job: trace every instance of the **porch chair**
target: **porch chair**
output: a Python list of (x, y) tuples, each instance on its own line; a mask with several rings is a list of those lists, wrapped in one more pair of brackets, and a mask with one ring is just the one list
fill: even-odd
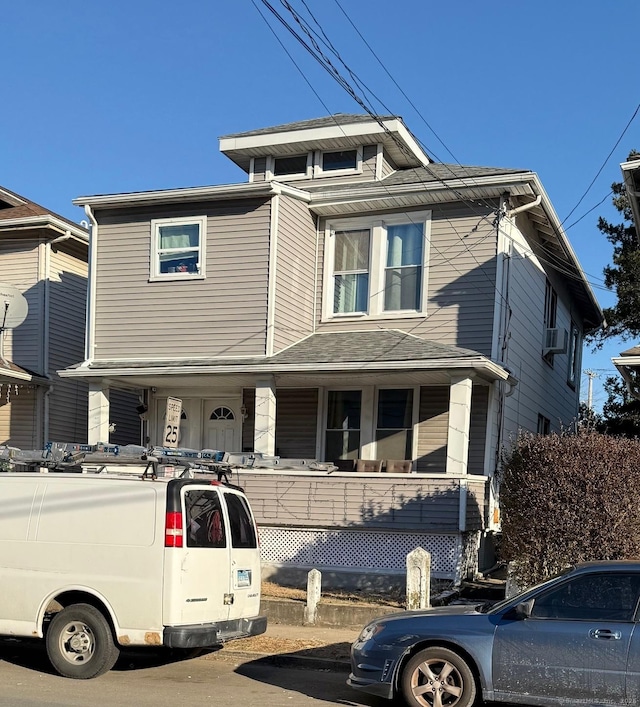
[(384, 471), (388, 473), (410, 473), (412, 469), (412, 460), (395, 460), (389, 459), (385, 461)]
[(356, 462), (356, 472), (363, 472), (367, 473), (380, 472), (382, 471), (382, 460), (371, 460), (358, 459)]

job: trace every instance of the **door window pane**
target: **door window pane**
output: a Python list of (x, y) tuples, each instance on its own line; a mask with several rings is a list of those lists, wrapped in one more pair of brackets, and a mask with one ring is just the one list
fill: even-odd
[(361, 391), (328, 391), (327, 425), (325, 455), (328, 460), (358, 458), (360, 445), (361, 405)]
[(423, 246), (423, 223), (410, 223), (399, 225), (388, 225), (387, 230), (387, 253), (385, 275), (384, 311), (391, 311), (420, 309), (422, 272)]
[(229, 514), (231, 530), (231, 540), (233, 548), (257, 548), (257, 541), (254, 527), (246, 500), (242, 497), (229, 493), (225, 493), (225, 498)]
[(565, 620), (604, 621), (631, 621), (635, 613), (640, 587), (640, 574), (603, 574), (580, 577), (567, 582), (560, 587), (536, 599), (531, 616), (538, 618), (549, 618)]
[(413, 396), (413, 389), (381, 389), (378, 393), (377, 424), (376, 433), (376, 456), (380, 459), (412, 459)]
[(187, 547), (193, 547), (222, 548), (226, 547), (225, 527), (218, 493), (213, 490), (194, 490), (185, 492), (185, 502), (187, 537)]

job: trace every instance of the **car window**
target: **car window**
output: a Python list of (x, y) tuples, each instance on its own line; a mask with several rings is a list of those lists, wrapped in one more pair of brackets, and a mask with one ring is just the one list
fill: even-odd
[(235, 548), (257, 548), (257, 543), (256, 535), (247, 502), (242, 496), (226, 493), (225, 497), (229, 514), (232, 546)]
[(579, 576), (564, 583), (560, 586), (536, 598), (531, 615), (534, 618), (549, 618), (571, 620), (612, 621), (631, 621), (635, 613), (640, 585), (640, 574), (596, 574)]
[(226, 547), (226, 535), (219, 495), (216, 490), (188, 490), (185, 494), (185, 503), (187, 535), (187, 547), (222, 548)]

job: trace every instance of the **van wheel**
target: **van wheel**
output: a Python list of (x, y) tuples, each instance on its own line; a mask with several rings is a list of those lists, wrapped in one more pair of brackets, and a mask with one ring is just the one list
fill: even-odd
[(477, 690), (473, 673), (465, 661), (456, 653), (446, 648), (434, 646), (421, 651), (414, 656), (407, 664), (401, 675), (401, 687), (406, 703), (412, 707), (470, 707), (475, 703)]
[(46, 646), (49, 659), (56, 671), (64, 677), (79, 679), (88, 679), (96, 677), (110, 670), (118, 659), (119, 650), (114, 642), (110, 626), (101, 612), (89, 604), (74, 604), (55, 614), (48, 628), (46, 636)]

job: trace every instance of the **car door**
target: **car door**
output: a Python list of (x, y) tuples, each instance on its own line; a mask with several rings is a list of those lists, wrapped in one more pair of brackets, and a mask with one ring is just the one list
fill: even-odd
[(634, 621), (640, 585), (640, 575), (632, 573), (595, 573), (576, 576), (535, 597), (530, 618), (518, 619), (514, 612), (504, 614), (496, 629), (492, 659), (493, 685), (499, 699), (520, 695), (543, 700), (540, 704), (555, 704), (558, 699), (564, 704), (629, 704), (626, 692), (627, 657), (635, 626)]

